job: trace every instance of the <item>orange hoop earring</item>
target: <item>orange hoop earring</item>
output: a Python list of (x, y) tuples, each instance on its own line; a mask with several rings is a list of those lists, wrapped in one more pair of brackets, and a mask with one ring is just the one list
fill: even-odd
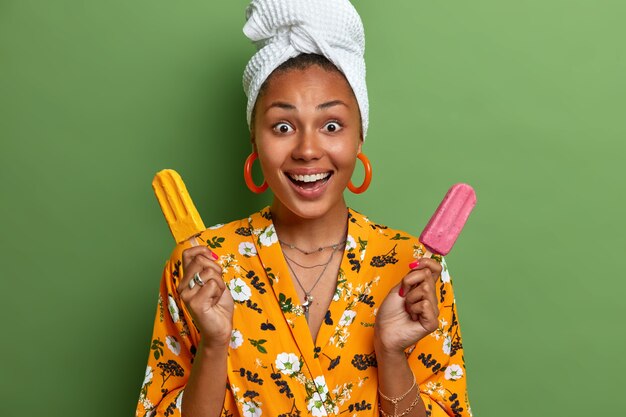
[(252, 152), (247, 158), (244, 165), (244, 176), (245, 182), (248, 188), (253, 192), (257, 194), (263, 193), (269, 186), (265, 180), (261, 186), (257, 186), (254, 182), (252, 176), (252, 167), (254, 162), (258, 157), (258, 152)]
[(360, 194), (367, 190), (371, 182), (372, 176), (372, 168), (369, 160), (363, 153), (359, 153), (357, 156), (358, 159), (360, 159), (364, 166), (365, 173), (365, 177), (362, 184), (358, 188), (353, 184), (351, 179), (348, 184), (348, 189), (352, 192), (356, 194)]

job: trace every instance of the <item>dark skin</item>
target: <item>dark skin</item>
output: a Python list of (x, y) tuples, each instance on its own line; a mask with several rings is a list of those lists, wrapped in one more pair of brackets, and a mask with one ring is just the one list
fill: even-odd
[[(280, 238), (306, 250), (326, 246), (343, 241), (347, 227), (347, 209), (343, 193), (352, 174), (362, 143), (360, 116), (356, 100), (348, 83), (340, 73), (312, 66), (303, 70), (295, 69), (272, 76), (262, 96), (258, 99), (252, 138), (254, 147), (258, 152), (264, 175), (275, 197), (271, 207), (273, 221)], [(184, 274), (178, 290), (200, 332), (201, 341), (183, 399), (183, 412), (185, 416), (219, 417), (224, 399), (224, 386), (227, 380), (226, 361), (232, 326), (234, 302), (222, 278), (222, 270), (216, 262), (217, 257), (207, 247), (193, 247), (183, 252)], [(438, 312), (435, 284), (442, 267), (433, 259), (419, 259), (419, 265), (411, 270), (407, 264), (407, 274), (389, 293), (379, 308), (376, 318), (374, 344), (378, 362), (379, 390), (388, 396), (395, 397), (405, 393), (412, 383), (413, 374), (407, 362), (404, 350), (438, 328)], [(315, 339), (333, 295), (342, 253), (334, 255), (313, 294), (314, 300), (309, 313), (310, 336)], [(328, 179), (315, 190), (300, 189), (289, 180), (289, 175), (303, 173), (328, 175)], [(308, 265), (327, 262), (330, 251), (310, 256), (284, 249), (293, 260)], [(305, 288), (311, 288), (319, 276), (319, 270), (297, 269), (296, 274)], [(398, 410), (405, 410), (416, 397), (418, 391), (414, 391), (398, 404)], [(188, 285), (196, 272), (206, 284), (190, 289)], [(407, 416), (425, 416), (424, 406), (420, 402)], [(381, 399), (381, 404), (387, 413), (393, 413), (393, 406)], [(293, 284), (302, 302), (305, 294), (294, 279)]]

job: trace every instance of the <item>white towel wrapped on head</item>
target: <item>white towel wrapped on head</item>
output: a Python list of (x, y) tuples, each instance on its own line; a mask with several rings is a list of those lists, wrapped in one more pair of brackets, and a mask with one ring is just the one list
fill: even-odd
[(289, 59), (304, 53), (320, 54), (326, 57), (345, 75), (356, 97), (360, 109), (364, 138), (367, 132), (369, 107), (365, 75), (366, 71), (364, 57), (364, 31), (360, 16), (348, 0), (253, 0), (246, 10), (247, 21), (243, 29), (245, 35), (256, 44), (258, 51), (250, 60), (245, 70), (243, 79), (244, 89), (248, 98), (247, 109), (247, 119), (250, 126), (252, 112), (261, 86), (273, 71), (280, 65)]

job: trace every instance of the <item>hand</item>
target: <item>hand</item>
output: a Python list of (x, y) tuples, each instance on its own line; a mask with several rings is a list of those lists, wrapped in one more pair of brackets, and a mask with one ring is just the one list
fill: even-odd
[(402, 280), (400, 284), (391, 289), (378, 311), (375, 326), (375, 346), (387, 352), (400, 353), (438, 328), (438, 317), (439, 313), (436, 292), (436, 282), (442, 271), (441, 265), (433, 259), (421, 258), (418, 263)]
[[(178, 288), (181, 298), (185, 303), (200, 333), (204, 347), (227, 347), (231, 337), (234, 302), (222, 278), (222, 269), (215, 261), (218, 257), (206, 247), (196, 246), (185, 250), (182, 255), (184, 275)], [(197, 272), (204, 283), (203, 287), (197, 284), (190, 288), (189, 283)]]

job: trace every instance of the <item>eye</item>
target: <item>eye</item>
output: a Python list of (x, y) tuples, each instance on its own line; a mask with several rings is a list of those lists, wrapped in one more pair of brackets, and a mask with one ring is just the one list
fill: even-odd
[(274, 125), (273, 130), (278, 133), (284, 134), (292, 132), (293, 130), (292, 126), (287, 123), (283, 122), (281, 122)]
[(342, 129), (342, 125), (339, 122), (335, 121), (330, 121), (324, 125), (324, 130), (330, 133), (334, 133), (339, 131)]

